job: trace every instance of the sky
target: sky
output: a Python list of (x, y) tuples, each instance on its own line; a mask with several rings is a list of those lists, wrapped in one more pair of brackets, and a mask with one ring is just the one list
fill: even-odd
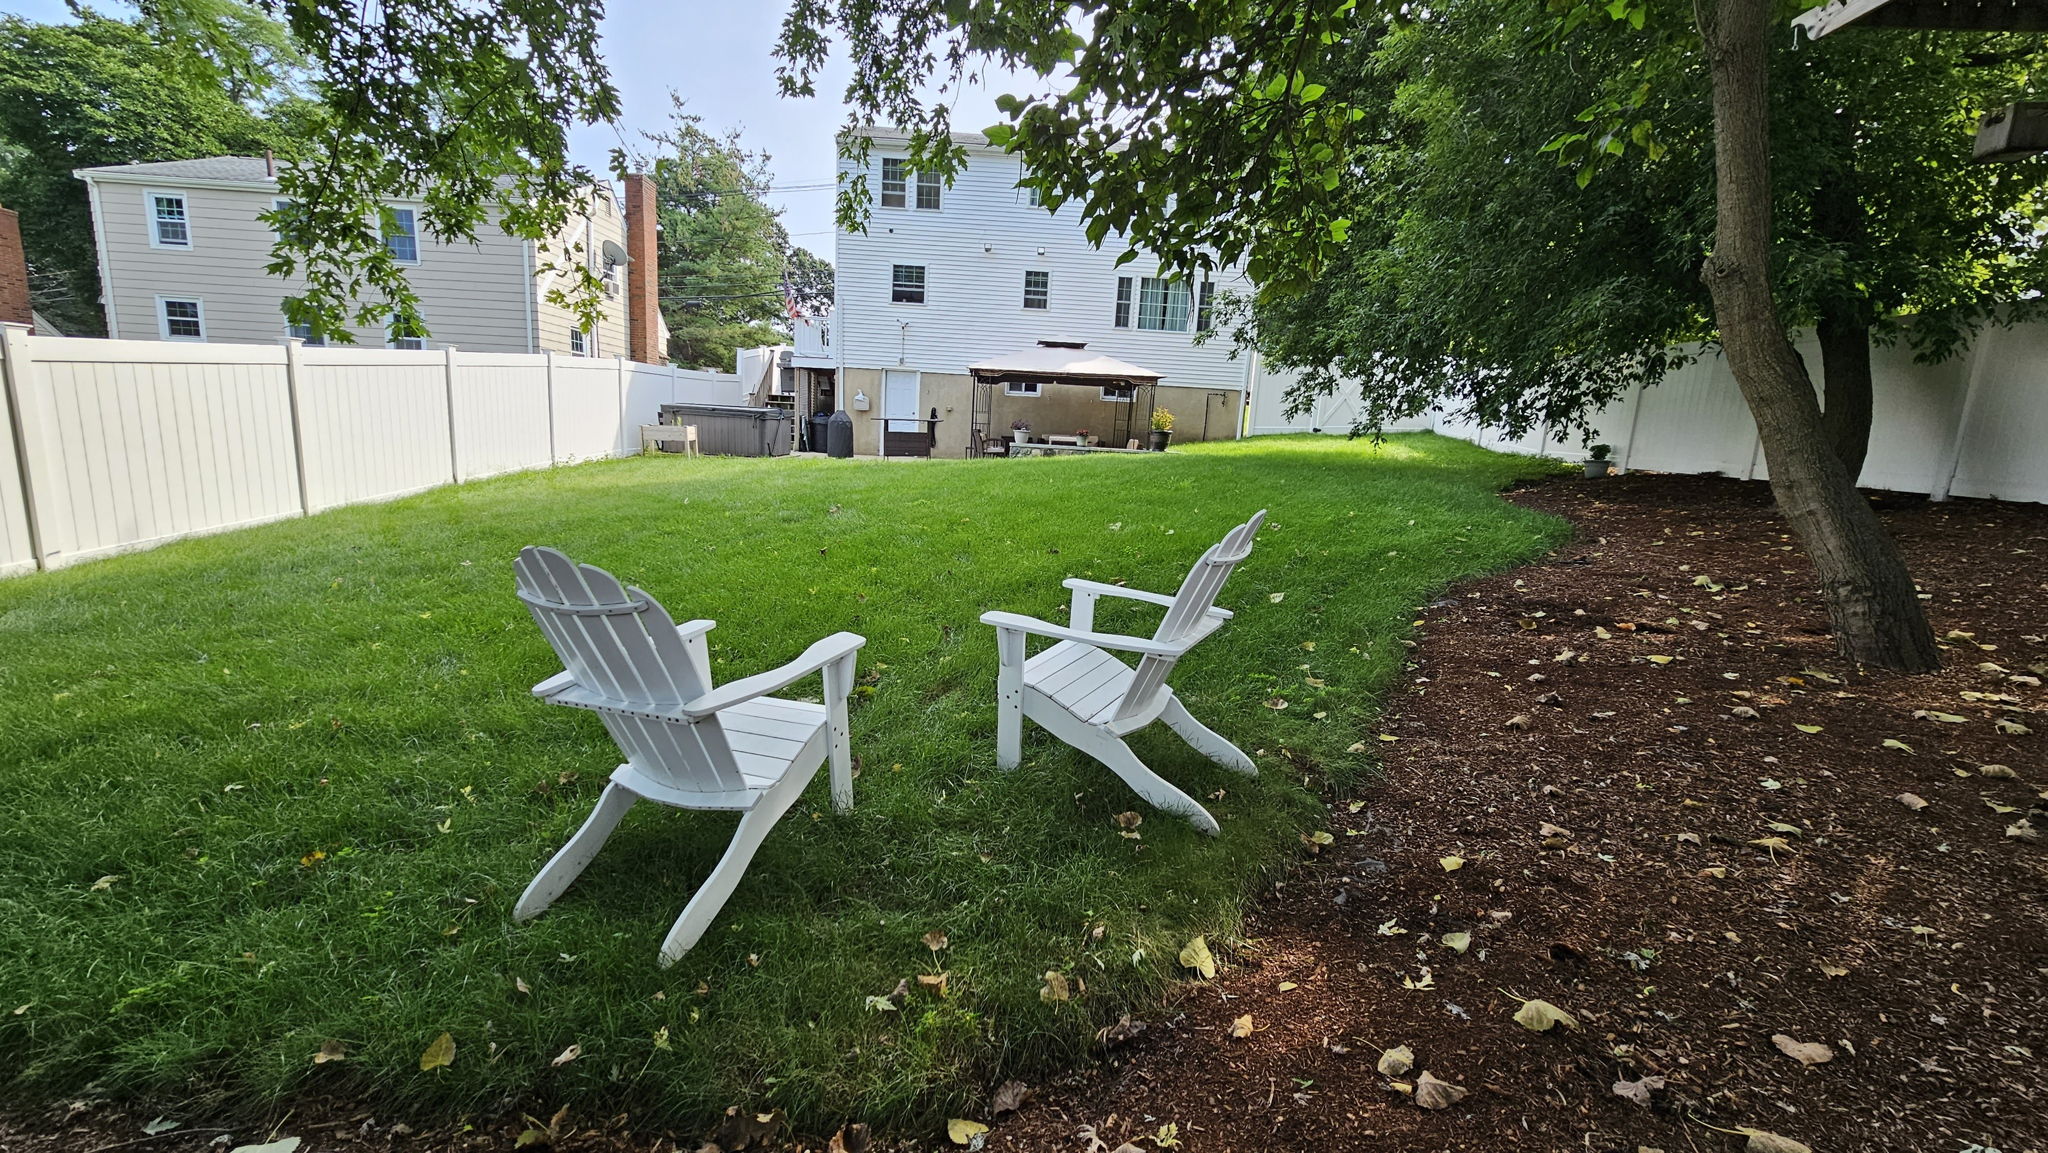
[[(670, 90), (679, 93), (711, 132), (739, 129), (745, 147), (769, 153), (775, 192), (771, 196), (795, 242), (831, 260), (836, 131), (846, 119), (841, 97), (851, 69), (837, 56), (817, 85), (819, 97), (792, 101), (778, 95), (772, 52), (786, 5), (782, 0), (610, 0), (602, 27), (603, 51), (624, 105), (620, 125), (580, 126), (572, 132), (572, 158), (599, 173), (608, 171), (609, 152), (625, 140), (643, 146), (640, 131), (664, 129), (670, 112)], [(958, 130), (979, 130), (1000, 120), (993, 101), (997, 91), (1036, 87), (1009, 73), (994, 73), (987, 84), (970, 84), (955, 103), (954, 124)], [(64, 0), (0, 0), (0, 9), (49, 23), (69, 20)], [(109, 14), (132, 15), (133, 9), (114, 0), (102, 0), (94, 6)]]

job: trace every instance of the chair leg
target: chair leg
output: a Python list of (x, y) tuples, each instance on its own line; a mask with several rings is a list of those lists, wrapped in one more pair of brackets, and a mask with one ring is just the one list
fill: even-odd
[(743, 814), (729, 848), (685, 907), (662, 944), (658, 964), (667, 969), (699, 941), (736, 888), (752, 859), (779, 819), (794, 804), (824, 758), (822, 753), (809, 762), (808, 771), (793, 767), (783, 780), (761, 796), (754, 807)]
[(1219, 827), (1213, 816), (1185, 792), (1160, 777), (1141, 761), (1125, 742), (1107, 731), (1074, 719), (1058, 706), (1051, 706), (1032, 718), (1062, 741), (1097, 760), (1113, 771), (1142, 798), (1162, 811), (1182, 816), (1202, 832), (1215, 836)]
[(568, 888), (596, 855), (624, 816), (639, 798), (629, 790), (614, 782), (608, 783), (593, 811), (567, 844), (545, 865), (520, 897), (512, 914), (515, 922), (530, 920), (544, 911)]
[(1177, 697), (1169, 700), (1161, 716), (1166, 725), (1195, 750), (1222, 767), (1250, 776), (1257, 775), (1256, 766), (1246, 754), (1232, 743), (1194, 719)]
[(1020, 764), (1023, 715), (1023, 676), (1025, 660), (1025, 636), (1021, 631), (1000, 628), (997, 632), (999, 662), (998, 683), (997, 764), (1000, 769), (1014, 769)]

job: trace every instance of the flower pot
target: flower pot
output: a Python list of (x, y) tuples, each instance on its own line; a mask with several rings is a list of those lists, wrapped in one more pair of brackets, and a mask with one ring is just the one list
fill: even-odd
[(1604, 477), (1611, 474), (1614, 462), (1609, 459), (1588, 459), (1584, 464), (1585, 475), (1590, 478)]
[(1149, 450), (1157, 452), (1162, 452), (1166, 450), (1172, 435), (1172, 430), (1150, 430), (1149, 435)]

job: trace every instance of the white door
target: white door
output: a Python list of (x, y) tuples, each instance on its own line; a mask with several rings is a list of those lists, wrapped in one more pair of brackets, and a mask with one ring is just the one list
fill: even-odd
[(915, 370), (891, 369), (885, 371), (884, 414), (888, 419), (886, 427), (889, 432), (919, 432), (924, 426), (915, 420), (923, 415), (920, 410), (920, 374)]

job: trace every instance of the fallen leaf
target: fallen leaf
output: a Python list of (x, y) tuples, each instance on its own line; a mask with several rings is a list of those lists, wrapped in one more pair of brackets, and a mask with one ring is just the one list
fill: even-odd
[(1504, 723), (1504, 727), (1515, 730), (1527, 730), (1532, 723), (1532, 718), (1526, 714), (1517, 714)]
[(422, 1054), (419, 1060), (420, 1071), (427, 1071), (451, 1065), (455, 1055), (455, 1043), (450, 1033), (444, 1032), (437, 1037)]
[(1736, 1131), (1748, 1138), (1745, 1148), (1746, 1153), (1812, 1153), (1811, 1148), (1803, 1143), (1770, 1132), (1739, 1126)]
[(1047, 970), (1044, 975), (1044, 984), (1039, 993), (1041, 1000), (1049, 1002), (1066, 1002), (1072, 999), (1071, 986), (1067, 978), (1057, 970)]
[(346, 1059), (346, 1049), (343, 1042), (331, 1039), (324, 1042), (319, 1050), (312, 1058), (313, 1063), (322, 1064)]
[(1928, 719), (1943, 723), (1958, 724), (1967, 723), (1968, 718), (1952, 713), (1928, 710), (1915, 710), (1914, 717), (1922, 719)]
[(1577, 1019), (1563, 1010), (1544, 1000), (1534, 999), (1524, 1002), (1514, 1016), (1514, 1020), (1531, 1031), (1544, 1032), (1559, 1024), (1573, 1030), (1581, 1028)]
[(574, 1061), (583, 1054), (580, 1044), (572, 1044), (567, 1047), (551, 1061), (551, 1067), (560, 1067)]
[(1914, 751), (1911, 746), (1899, 740), (1890, 738), (1886, 738), (1881, 743), (1881, 747), (1905, 752), (1910, 754)]
[(1814, 734), (1822, 732), (1824, 727), (1820, 725), (1813, 725), (1799, 724), (1795, 723), (1793, 727), (1803, 733)]
[(184, 1123), (181, 1121), (159, 1117), (143, 1125), (142, 1130), (145, 1135), (153, 1136), (172, 1131), (180, 1127)]
[(1289, 703), (1285, 699), (1276, 696), (1268, 699), (1264, 702), (1264, 706), (1273, 710), (1283, 710), (1289, 707)]
[(531, 987), (521, 978), (515, 976), (514, 985), (516, 991), (522, 994), (531, 994)]
[(1460, 931), (1443, 934), (1440, 938), (1441, 943), (1446, 947), (1460, 954), (1464, 954), (1469, 947), (1471, 940), (1470, 933)]
[(1180, 953), (1179, 962), (1183, 967), (1196, 971), (1205, 979), (1213, 979), (1217, 973), (1217, 966), (1212, 953), (1206, 943), (1205, 936), (1198, 936), (1187, 944)]
[(1799, 827), (1783, 822), (1770, 822), (1765, 826), (1772, 831), (1796, 836), (1802, 835), (1802, 831)]
[(1784, 1054), (1800, 1061), (1802, 1065), (1809, 1067), (1831, 1061), (1836, 1053), (1827, 1045), (1814, 1042), (1798, 1042), (1789, 1035), (1780, 1033), (1771, 1037), (1773, 1044)]
[(1286, 594), (1283, 592), (1270, 593), (1268, 597), (1270, 603), (1278, 604), (1283, 602)]
[(296, 1153), (302, 1143), (302, 1138), (293, 1136), (281, 1138), (268, 1143), (237, 1146), (229, 1150), (229, 1153)]
[(1459, 1086), (1439, 1080), (1426, 1070), (1418, 1078), (1414, 1087), (1415, 1101), (1419, 1106), (1430, 1109), (1445, 1109), (1455, 1104), (1467, 1095), (1467, 1090)]
[(1253, 1018), (1251, 1014), (1246, 1014), (1235, 1019), (1229, 1029), (1229, 1036), (1234, 1039), (1248, 1038), (1254, 1031)]
[(1401, 1045), (1384, 1051), (1376, 1064), (1376, 1069), (1380, 1074), (1390, 1077), (1400, 1077), (1414, 1067), (1414, 1056), (1409, 1046)]
[(1898, 794), (1895, 800), (1908, 809), (1916, 812), (1928, 808), (1928, 802), (1916, 794), (1909, 792)]
[(1977, 766), (1978, 775), (1989, 778), (2002, 779), (2017, 779), (2017, 774), (2013, 769), (2003, 764), (1985, 764)]
[(2004, 718), (2000, 718), (1994, 721), (1994, 727), (1998, 732), (2008, 735), (2026, 735), (2032, 732), (2030, 728), (2018, 722)]
[(1730, 709), (1730, 714), (1740, 719), (1758, 719), (1760, 715), (1757, 710), (1749, 706), (1735, 706)]
[(1440, 866), (1447, 872), (1455, 871), (1464, 866), (1465, 860), (1461, 857), (1453, 855), (1440, 858)]
[(2036, 841), (2040, 839), (2040, 833), (2033, 825), (2030, 820), (2024, 819), (2006, 827), (2005, 837), (2028, 841)]
[(1662, 665), (1667, 665), (1673, 662), (1674, 656), (1659, 654), (1653, 654), (1646, 657), (1647, 660), (1655, 664)]
[(1543, 837), (1572, 837), (1572, 832), (1568, 829), (1544, 821), (1539, 828), (1539, 835)]
[(972, 1120), (955, 1118), (947, 1121), (947, 1134), (950, 1141), (954, 1144), (962, 1146), (978, 1145), (977, 1139), (985, 1136), (989, 1131), (989, 1126)]
[(1647, 1108), (1652, 1104), (1651, 1091), (1665, 1088), (1665, 1079), (1655, 1076), (1645, 1076), (1636, 1081), (1616, 1080), (1611, 1087), (1613, 1093), (1633, 1101)]
[(1012, 1080), (1001, 1085), (994, 1094), (991, 1104), (991, 1116), (996, 1117), (1006, 1112), (1016, 1112), (1033, 1096), (1033, 1090), (1021, 1081)]
[(934, 953), (946, 949), (949, 945), (949, 937), (943, 932), (934, 930), (924, 934), (921, 939), (925, 946)]
[(91, 891), (100, 892), (110, 891), (114, 884), (123, 879), (123, 875), (105, 875), (96, 880), (90, 887)]
[(1299, 988), (1298, 983), (1290, 981), (1280, 981), (1277, 986), (1277, 991), (1286, 992)]

